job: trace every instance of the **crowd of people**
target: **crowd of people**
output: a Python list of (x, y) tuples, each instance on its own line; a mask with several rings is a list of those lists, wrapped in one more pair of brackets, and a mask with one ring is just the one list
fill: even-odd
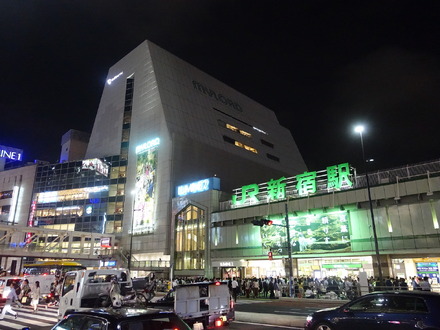
[[(309, 298), (344, 299), (353, 299), (360, 296), (362, 292), (368, 292), (384, 290), (408, 290), (411, 284), (413, 290), (431, 291), (432, 287), (428, 277), (421, 278), (417, 277), (410, 278), (410, 284), (403, 278), (394, 277), (386, 277), (380, 282), (378, 278), (370, 277), (367, 282), (368, 287), (362, 288), (358, 277), (354, 276), (348, 276), (344, 278), (333, 276), (325, 277), (321, 279), (304, 276), (294, 278), (290, 286), (287, 278), (277, 277), (246, 278), (242, 279), (238, 277), (227, 278), (229, 289), (234, 300), (239, 297), (276, 299), (280, 297)], [(173, 286), (180, 284), (202, 281), (209, 281), (205, 278), (198, 278), (196, 279), (173, 279)], [(291, 294), (288, 293), (290, 288)]]
[[(360, 296), (362, 291), (359, 279), (353, 275), (343, 278), (332, 276), (320, 279), (304, 276), (296, 278), (289, 284), (287, 278), (279, 277), (244, 278), (234, 277), (225, 279), (235, 302), (240, 297), (277, 299), (281, 297), (308, 298), (353, 299)], [(40, 284), (37, 280), (31, 288), (26, 278), (20, 285), (16, 282), (11, 282), (10, 287), (2, 294), (6, 301), (0, 316), (1, 321), (7, 312), (17, 318), (18, 313), (11, 308), (15, 304), (20, 308), (24, 304), (31, 305), (34, 313), (37, 313), (41, 297)], [(371, 276), (368, 280), (368, 291), (408, 290), (411, 286), (412, 290), (432, 291), (432, 286), (429, 277), (410, 277), (409, 283), (403, 278), (386, 277), (382, 281)], [(209, 279), (202, 277), (177, 278), (172, 281), (152, 278), (158, 291), (167, 291), (174, 286), (196, 282), (208, 282), (220, 279)], [(51, 285), (49, 300), (47, 300), (46, 308), (50, 306), (57, 306), (62, 289), (63, 279), (60, 275)]]

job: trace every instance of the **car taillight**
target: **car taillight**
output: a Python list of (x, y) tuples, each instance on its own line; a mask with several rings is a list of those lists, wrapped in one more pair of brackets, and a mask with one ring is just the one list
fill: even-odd
[(233, 309), (234, 307), (234, 302), (231, 298), (230, 303), (230, 308)]
[(223, 321), (220, 319), (216, 319), (214, 323), (215, 325), (215, 327), (222, 327), (223, 325)]

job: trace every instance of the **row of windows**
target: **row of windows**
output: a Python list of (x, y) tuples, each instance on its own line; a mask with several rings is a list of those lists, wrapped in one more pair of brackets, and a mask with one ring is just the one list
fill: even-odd
[(83, 206), (77, 201), (72, 201), (72, 204), (78, 204), (80, 205), (66, 205), (53, 207), (52, 205), (42, 205), (47, 206), (43, 208), (41, 204), (37, 205), (36, 216), (43, 217), (79, 216), (89, 214), (105, 213), (110, 215), (113, 214), (123, 214), (124, 206), (124, 202), (113, 202), (97, 204), (87, 204)]
[[(222, 127), (239, 134), (248, 138), (252, 138), (252, 134), (233, 125), (227, 123), (219, 119), (218, 124)], [(246, 144), (224, 135), (223, 137), (224, 141), (235, 145), (236, 146), (252, 152), (257, 154), (258, 150), (257, 149)], [(274, 148), (274, 144), (263, 139), (260, 139), (261, 143), (264, 145), (273, 149)], [(266, 157), (274, 161), (280, 162), (280, 158), (276, 156), (269, 153), (266, 154)], [(216, 110), (221, 112), (220, 110), (214, 109)]]
[[(227, 123), (221, 120), (218, 120), (219, 125), (228, 129), (232, 131), (240, 134), (246, 137), (251, 138), (252, 138), (252, 134), (237, 127)], [(261, 143), (264, 145), (273, 149), (274, 148), (274, 144), (263, 139), (260, 139)]]
[[(56, 176), (70, 174), (69, 177), (82, 177), (86, 176), (95, 177), (98, 175), (106, 176), (96, 171), (91, 170), (83, 168), (83, 161), (76, 161), (74, 162), (68, 162), (59, 164), (45, 165), (39, 166), (37, 169), (36, 177), (41, 178), (49, 176)], [(117, 161), (107, 161), (107, 158), (102, 161), (111, 167), (113, 172), (117, 170), (119, 172), (110, 176), (110, 178), (114, 178), (119, 177), (122, 172), (123, 175), (126, 171), (127, 161), (120, 161), (120, 156), (115, 156), (111, 157), (107, 157), (110, 159), (117, 158)]]
[[(223, 136), (223, 140), (226, 142), (227, 142), (236, 146), (252, 152), (257, 154), (258, 153), (257, 149), (254, 148), (244, 144), (231, 138), (227, 136)], [(266, 156), (270, 159), (278, 162), (280, 161), (279, 157), (275, 156), (271, 154), (267, 153)]]
[(40, 226), (49, 229), (63, 230), (70, 231), (78, 231), (99, 233), (114, 234), (122, 233), (122, 221), (118, 220), (114, 221), (107, 218), (105, 222), (101, 220), (99, 221), (84, 222), (66, 223), (47, 223), (43, 220), (38, 220), (38, 226)]

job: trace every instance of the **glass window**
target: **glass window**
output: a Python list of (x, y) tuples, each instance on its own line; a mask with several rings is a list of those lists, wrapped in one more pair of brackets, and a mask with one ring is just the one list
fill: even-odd
[(203, 269), (205, 264), (204, 262), (205, 256), (205, 214), (203, 209), (190, 205), (177, 215), (176, 228), (175, 250), (176, 252), (176, 269)]
[(84, 330), (105, 330), (106, 328), (106, 323), (104, 320), (91, 317), (85, 317), (84, 323), (81, 329)]
[(350, 306), (350, 310), (353, 311), (357, 311), (372, 312), (376, 313), (378, 312), (382, 312), (386, 310), (388, 304), (387, 299), (383, 296), (370, 296), (372, 297), (367, 297), (356, 302), (352, 305)]
[(415, 297), (397, 296), (392, 296), (387, 299), (389, 300), (388, 307), (388, 312), (397, 313), (420, 312), (428, 312), (428, 309), (423, 299)]

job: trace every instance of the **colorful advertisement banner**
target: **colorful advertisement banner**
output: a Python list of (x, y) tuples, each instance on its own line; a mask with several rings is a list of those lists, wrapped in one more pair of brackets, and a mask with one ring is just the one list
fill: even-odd
[(144, 144), (152, 147), (138, 149), (136, 169), (136, 178), (133, 209), (133, 234), (138, 234), (153, 233), (155, 226), (155, 205), (157, 173), (158, 145), (160, 143), (148, 143)]
[[(346, 252), (351, 251), (349, 220), (349, 212), (345, 211), (316, 214), (308, 214), (301, 216), (289, 216), (291, 247), (292, 253), (301, 254), (331, 252)], [(274, 255), (287, 255), (287, 229), (284, 217), (277, 219), (270, 217), (274, 225), (261, 227), (261, 237), (263, 247), (274, 252)]]

